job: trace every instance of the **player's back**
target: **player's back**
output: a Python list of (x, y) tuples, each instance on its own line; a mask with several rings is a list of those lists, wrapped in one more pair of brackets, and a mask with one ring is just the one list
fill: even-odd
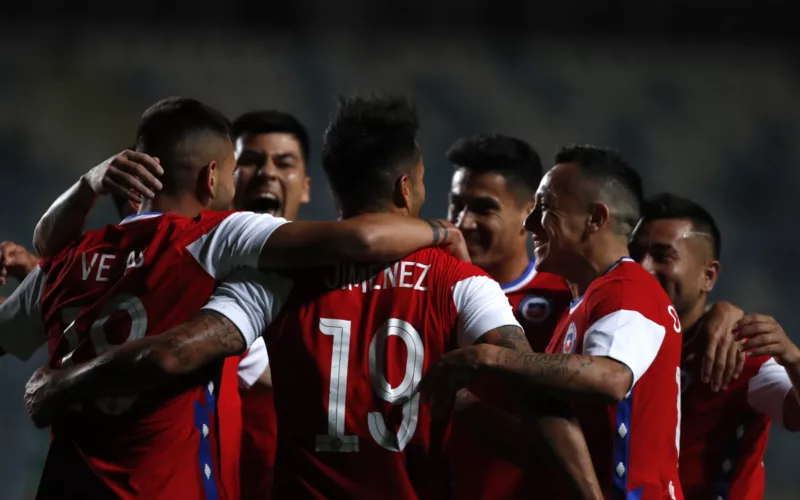
[(281, 314), (265, 335), (271, 363), (279, 426), (274, 498), (308, 498), (397, 499), (446, 497), (449, 483), (443, 447), (447, 424), (433, 424), (428, 407), (414, 391), (426, 369), (444, 353), (459, 346), (459, 317), (464, 318), (463, 295), (471, 280), (490, 280), (479, 268), (458, 261), (438, 249), (426, 249), (393, 263), (361, 266), (348, 264), (296, 277), (297, 286)]
[[(147, 215), (130, 218), (118, 226), (110, 225), (98, 231), (92, 231), (54, 258), (41, 264), (47, 280), (42, 299), (42, 311), (47, 333), (50, 363), (54, 366), (87, 361), (116, 345), (163, 332), (185, 321), (199, 310), (213, 292), (215, 277), (200, 264), (195, 256), (204, 239), (229, 213), (204, 213), (199, 218), (191, 219), (175, 215)], [(84, 486), (64, 478), (64, 450), (69, 450), (74, 461), (84, 461), (116, 498), (208, 498), (224, 497), (217, 476), (216, 401), (220, 387), (221, 365), (216, 365), (198, 374), (147, 394), (122, 398), (103, 398), (81, 403), (54, 425), (50, 456), (62, 458), (56, 463), (47, 462), (41, 485), (60, 483), (62, 497), (102, 498), (104, 493), (90, 489), (80, 493), (76, 491)]]
[(596, 356), (606, 356), (623, 363), (631, 369), (635, 384), (620, 403), (604, 404), (592, 401), (582, 401), (575, 404), (576, 414), (583, 429), (601, 486), (608, 499), (637, 493), (644, 500), (666, 498), (683, 499), (678, 476), (679, 427), (680, 419), (680, 375), (681, 326), (674, 308), (659, 283), (639, 265), (625, 258), (593, 282), (579, 302), (573, 304), (568, 315), (563, 318), (547, 351), (553, 353), (580, 353)]

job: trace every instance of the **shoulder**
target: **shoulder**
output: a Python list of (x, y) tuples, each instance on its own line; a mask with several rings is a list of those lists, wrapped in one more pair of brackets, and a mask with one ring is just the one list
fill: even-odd
[(432, 273), (438, 277), (443, 277), (450, 285), (467, 278), (482, 276), (489, 277), (488, 273), (471, 263), (461, 261), (443, 250), (436, 248), (426, 248), (413, 253), (403, 260), (407, 261), (411, 260), (424, 265), (429, 265)]
[(554, 293), (570, 293), (569, 287), (563, 277), (549, 273), (543, 273), (537, 272), (533, 278), (523, 290), (528, 291), (546, 291)]
[(598, 309), (605, 313), (623, 309), (652, 314), (663, 309), (666, 313), (667, 307), (671, 304), (668, 297), (659, 283), (637, 263), (626, 261), (604, 276), (600, 277), (590, 286), (585, 295), (586, 307), (592, 310)]

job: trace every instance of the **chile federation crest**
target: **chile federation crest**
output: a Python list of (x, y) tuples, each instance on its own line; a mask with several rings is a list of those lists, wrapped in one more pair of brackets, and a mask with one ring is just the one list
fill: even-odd
[(574, 322), (570, 323), (562, 345), (562, 352), (568, 354), (572, 353), (575, 348), (577, 336), (577, 330), (576, 326)]

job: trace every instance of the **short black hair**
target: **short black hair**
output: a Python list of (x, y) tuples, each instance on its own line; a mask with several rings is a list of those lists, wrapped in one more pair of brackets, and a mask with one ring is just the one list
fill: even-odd
[(610, 207), (612, 217), (617, 221), (616, 228), (619, 233), (629, 237), (639, 220), (643, 197), (642, 181), (637, 171), (628, 165), (617, 151), (609, 148), (586, 145), (571, 145), (561, 149), (555, 156), (555, 164), (573, 163), (578, 165), (582, 174), (597, 184), (599, 198)]
[(183, 189), (193, 189), (196, 178), (192, 175), (200, 162), (212, 156), (219, 162), (225, 158), (218, 158), (219, 149), (213, 149), (215, 145), (208, 137), (215, 137), (232, 142), (232, 129), (229, 120), (218, 111), (194, 99), (183, 97), (170, 97), (157, 102), (146, 110), (142, 116), (136, 138), (136, 150), (158, 158), (165, 172), (161, 179), (164, 194), (173, 194)]
[(477, 173), (495, 172), (501, 175), (508, 181), (507, 185), (520, 201), (528, 201), (532, 200), (543, 176), (543, 168), (540, 156), (530, 144), (519, 139), (494, 132), (493, 134), (481, 134), (458, 139), (446, 153), (447, 159), (457, 168), (464, 168)]
[(399, 174), (411, 172), (421, 154), (416, 142), (416, 134), (419, 128), (419, 118), (415, 107), (406, 96), (392, 95), (340, 98), (337, 114), (324, 132), (322, 152), (322, 164), (337, 203), (341, 211), (375, 211), (385, 209), (392, 199), (395, 183)]
[(721, 252), (721, 235), (715, 220), (707, 210), (695, 202), (671, 193), (660, 193), (646, 200), (642, 209), (642, 223), (658, 220), (671, 219), (683, 219), (691, 222), (693, 230), (710, 236), (713, 241), (713, 259), (719, 259)]
[(308, 133), (305, 127), (291, 114), (275, 110), (263, 110), (249, 112), (242, 115), (235, 120), (233, 124), (233, 133), (235, 140), (245, 135), (255, 135), (275, 133), (285, 133), (293, 135), (299, 143), (304, 156), (304, 160), (308, 161), (310, 150), (310, 142)]

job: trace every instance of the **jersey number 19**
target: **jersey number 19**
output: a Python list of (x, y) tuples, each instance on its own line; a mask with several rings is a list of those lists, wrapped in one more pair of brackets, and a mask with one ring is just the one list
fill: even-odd
[[(373, 392), (382, 399), (394, 405), (402, 405), (402, 423), (396, 433), (390, 432), (381, 413), (371, 411), (367, 416), (370, 435), (379, 445), (388, 450), (398, 452), (403, 450), (412, 437), (416, 429), (420, 400), (420, 394), (414, 392), (421, 379), (424, 361), (424, 347), (421, 337), (414, 327), (407, 322), (396, 318), (389, 318), (373, 335), (369, 348), (369, 373)], [(319, 329), (322, 334), (332, 336), (333, 342), (328, 409), (328, 434), (316, 436), (315, 451), (336, 452), (355, 452), (359, 450), (358, 436), (345, 435), (345, 424), (348, 366), (351, 330), (351, 322), (346, 320), (321, 318), (319, 322)], [(405, 343), (408, 354), (405, 373), (402, 382), (393, 388), (385, 376), (384, 366), (386, 343), (390, 336), (396, 336)]]

